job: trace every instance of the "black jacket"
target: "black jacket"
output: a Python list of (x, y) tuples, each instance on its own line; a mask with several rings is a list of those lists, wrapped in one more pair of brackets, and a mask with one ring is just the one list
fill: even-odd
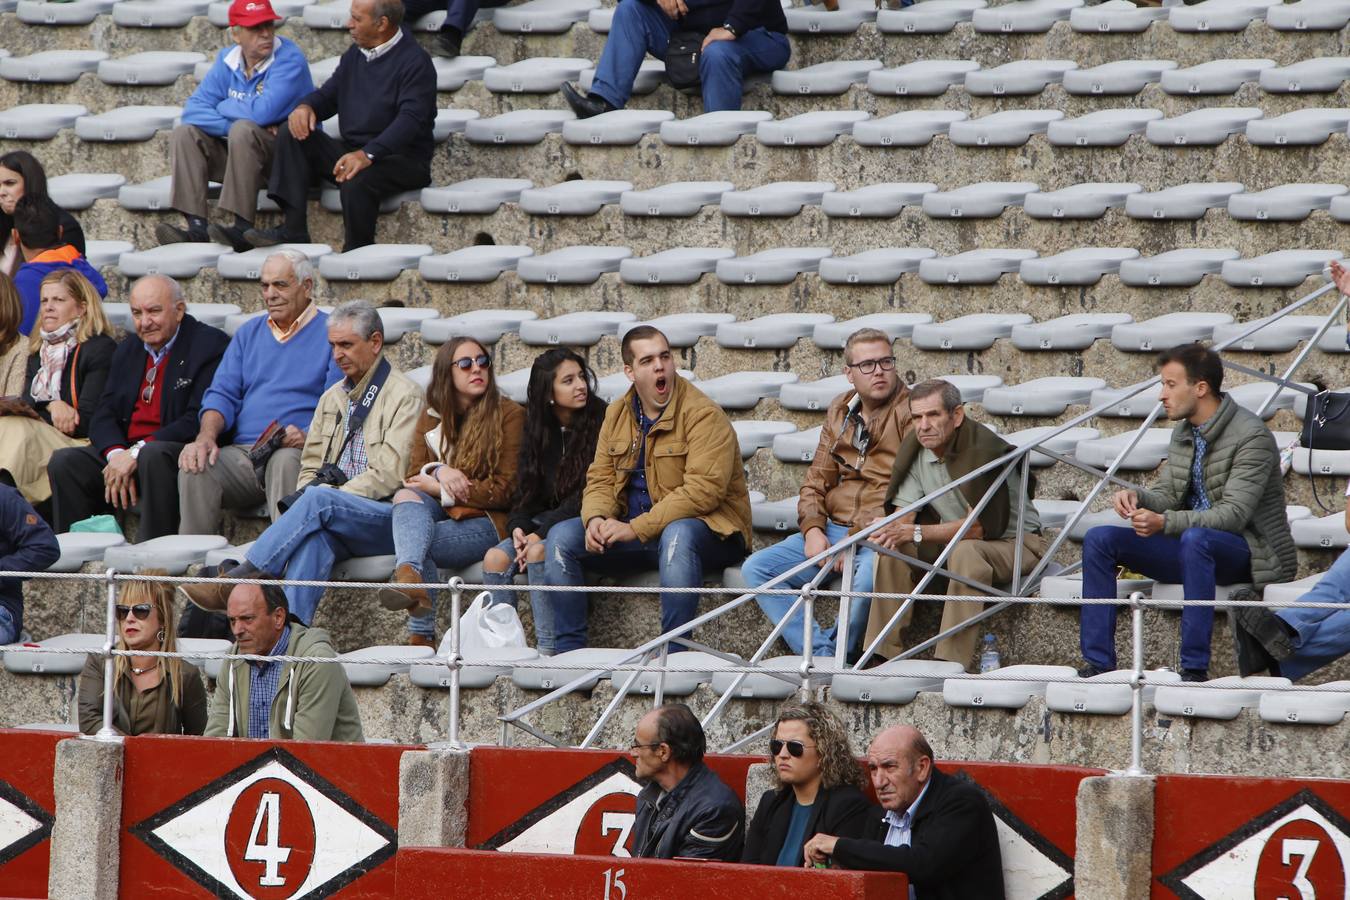
[[(225, 333), (185, 315), (181, 323), (156, 390), (163, 389), (160, 428), (153, 433), (150, 440), (186, 443), (196, 438), (201, 401), (229, 341)], [(127, 432), (145, 371), (148, 355), (141, 340), (133, 333), (121, 342), (112, 356), (108, 381), (102, 400), (89, 425), (89, 434), (93, 447), (102, 455), (112, 448), (129, 446)]]
[(872, 824), (872, 839), (847, 838), (837, 841), (832, 859), (843, 868), (902, 872), (908, 876), (918, 900), (1000, 900), (1004, 899), (1003, 870), (995, 820), (984, 795), (975, 785), (933, 769), (928, 791), (914, 817), (910, 846), (890, 847), (883, 845), (889, 827), (879, 814)]
[[(772, 32), (787, 33), (787, 23), (779, 0), (687, 0), (688, 11), (677, 23), (677, 31), (696, 31), (704, 34), (727, 23), (732, 24), (738, 35), (744, 35), (749, 31), (762, 26)], [(654, 5), (654, 0), (643, 0)]]
[[(545, 538), (553, 526), (562, 521), (579, 516), (584, 479), (567, 495), (559, 496), (557, 491), (559, 471), (568, 441), (574, 439), (575, 432), (569, 434), (556, 426), (546, 431), (544, 447), (539, 450), (539, 484), (518, 483), (506, 525), (506, 534), (511, 535), (517, 527), (527, 534), (533, 533)], [(574, 452), (588, 461), (594, 457), (598, 429), (592, 431), (588, 445), (574, 448)], [(526, 454), (532, 450), (522, 444), (518, 472), (526, 470)], [(597, 400), (597, 415), (602, 418), (604, 414), (604, 404)], [(591, 411), (589, 407), (579, 414), (586, 415)]]
[[(116, 347), (114, 340), (106, 335), (94, 335), (78, 345), (68, 358), (61, 377), (60, 399), (76, 408), (80, 418), (73, 438), (87, 438), (91, 421), (99, 405), (108, 377), (110, 363)], [(47, 401), (35, 402), (31, 395), (32, 382), (40, 366), (40, 351), (29, 354), (23, 400), (35, 408), (44, 421), (51, 422)], [(75, 364), (75, 371), (70, 371), (72, 357)]]
[[(51, 529), (17, 489), (0, 483), (0, 571), (42, 571), (57, 561), (60, 555), (59, 544)], [(23, 598), (21, 580), (17, 578), (2, 578), (0, 582), (0, 605), (9, 611), (16, 632), (22, 632)]]
[[(851, 785), (841, 785), (831, 789), (821, 788), (818, 792), (810, 814), (804, 836), (806, 840), (821, 833), (838, 837), (861, 837), (870, 831), (879, 812), (859, 789)], [(791, 787), (785, 787), (765, 792), (747, 831), (745, 846), (741, 861), (748, 864), (775, 865), (786, 838), (795, 801), (795, 795)], [(799, 866), (802, 859), (799, 847), (797, 856)]]
[(735, 862), (740, 860), (744, 836), (744, 806), (733, 792), (703, 762), (694, 766), (657, 807), (660, 788), (656, 783), (649, 784), (638, 794), (633, 856), (666, 859), (685, 857)]

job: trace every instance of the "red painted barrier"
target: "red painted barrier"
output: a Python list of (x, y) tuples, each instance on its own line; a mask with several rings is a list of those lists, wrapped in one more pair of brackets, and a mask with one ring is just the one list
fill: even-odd
[(54, 819), (54, 763), (57, 742), (70, 737), (68, 733), (0, 729), (0, 893), (7, 897), (44, 898), (48, 896), (48, 870), (51, 830)]
[(506, 900), (655, 900), (659, 898), (742, 898), (758, 900), (891, 900), (906, 896), (907, 884), (902, 874), (796, 869), (689, 861), (617, 859), (611, 856), (559, 856), (527, 854), (504, 854), (482, 851), (417, 848), (400, 850), (397, 862), (399, 900), (441, 900), (451, 893), (458, 897)]
[(1350, 880), (1350, 782), (1329, 780), (1286, 780), (1205, 776), (1164, 776), (1157, 779), (1153, 852), (1153, 897), (1189, 900), (1278, 900), (1325, 900), (1345, 898)]

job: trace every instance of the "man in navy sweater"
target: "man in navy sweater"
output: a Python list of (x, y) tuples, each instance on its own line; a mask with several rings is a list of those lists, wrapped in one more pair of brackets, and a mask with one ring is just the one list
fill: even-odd
[[(284, 225), (269, 230), (249, 229), (244, 238), (255, 247), (308, 242), (307, 207), (309, 186), (319, 177), (337, 184), (341, 197), (346, 252), (373, 243), (380, 202), (389, 196), (429, 185), (436, 103), (436, 72), (429, 55), (402, 26), (404, 11), (401, 0), (352, 0), (348, 29), (354, 44), (342, 55), (337, 69), (324, 85), (301, 100), (278, 135), (268, 192), (284, 211)], [(338, 114), (342, 139), (331, 138), (318, 127), (320, 122)]]
[[(0, 483), (0, 571), (43, 571), (60, 557), (60, 548), (52, 531), (17, 489), (7, 484)], [(16, 578), (2, 578), (0, 582), (0, 645), (18, 641), (22, 631), (23, 596), (21, 579)]]

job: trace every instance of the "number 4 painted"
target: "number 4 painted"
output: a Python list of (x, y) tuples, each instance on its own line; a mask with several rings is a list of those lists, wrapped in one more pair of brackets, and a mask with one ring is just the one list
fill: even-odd
[[(1281, 847), (1281, 863), (1290, 866), (1292, 857), (1299, 857), (1298, 869), (1292, 879), (1292, 885), (1299, 893), (1297, 900), (1316, 900), (1316, 889), (1307, 877), (1315, 855), (1320, 845), (1320, 841), (1313, 839), (1283, 839)], [(1280, 898), (1280, 900), (1293, 900), (1293, 898)]]
[[(279, 846), (280, 818), (280, 794), (273, 792), (262, 793), (243, 858), (251, 862), (260, 862), (265, 864), (264, 874), (259, 878), (259, 885), (264, 887), (285, 886), (285, 880), (279, 873), (279, 866), (287, 861), (292, 849)], [(266, 834), (265, 843), (259, 844), (257, 840), (266, 820)]]
[(627, 892), (626, 886), (622, 879), (625, 869), (605, 869), (605, 884), (602, 900), (610, 900), (614, 896), (612, 888), (617, 890), (617, 900), (625, 900)]

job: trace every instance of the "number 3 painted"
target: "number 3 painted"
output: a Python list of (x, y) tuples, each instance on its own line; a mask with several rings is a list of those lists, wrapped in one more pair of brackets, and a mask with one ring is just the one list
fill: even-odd
[[(243, 858), (248, 861), (265, 863), (264, 874), (259, 879), (259, 885), (265, 887), (279, 887), (285, 885), (285, 879), (279, 875), (279, 866), (289, 859), (292, 849), (279, 846), (280, 818), (280, 794), (273, 792), (262, 793)], [(259, 844), (258, 839), (265, 818), (266, 822), (265, 843)]]
[(617, 900), (625, 900), (627, 893), (626, 886), (622, 879), (625, 869), (605, 869), (605, 884), (602, 900), (610, 900), (613, 895), (612, 888), (618, 890)]
[[(1290, 865), (1292, 857), (1299, 857), (1298, 868), (1291, 881), (1292, 885), (1299, 893), (1299, 900), (1316, 900), (1316, 890), (1313, 884), (1308, 880), (1307, 875), (1320, 844), (1319, 840), (1295, 839), (1284, 839), (1281, 846), (1281, 860), (1284, 865)], [(1292, 898), (1280, 898), (1280, 900), (1292, 900)]]

